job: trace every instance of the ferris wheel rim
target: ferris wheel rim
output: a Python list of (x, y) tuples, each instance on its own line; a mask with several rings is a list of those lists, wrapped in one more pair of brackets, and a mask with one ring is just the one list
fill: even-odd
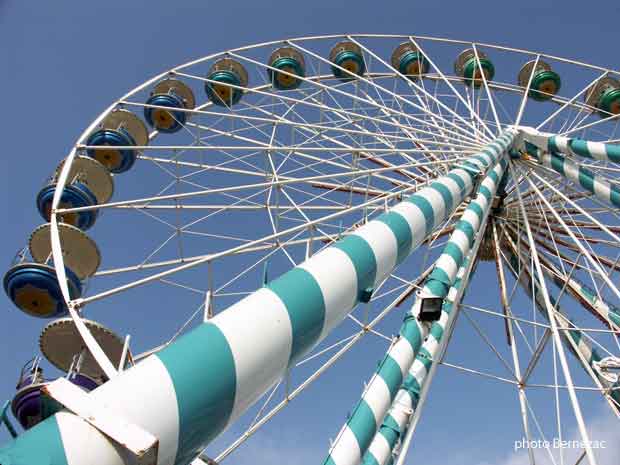
[[(72, 149), (60, 174), (57, 186), (57, 192), (63, 188), (66, 182), (65, 174), (69, 171), (77, 150), (85, 145), (79, 145), (87, 136), (113, 109), (128, 103), (127, 99), (150, 85), (167, 76), (177, 74), (177, 72), (193, 65), (233, 53), (272, 45), (289, 44), (293, 42), (345, 38), (414, 39), (466, 45), (478, 45), (482, 47), (557, 60), (602, 71), (606, 74), (611, 73), (615, 75), (616, 71), (579, 61), (507, 46), (429, 36), (425, 36), (390, 34), (335, 34), (329, 35), (308, 36), (275, 40), (243, 46), (207, 55), (176, 66), (153, 77), (132, 89), (113, 103), (96, 118), (91, 123), (78, 138), (76, 144)], [(56, 256), (54, 251), (54, 260), (59, 263), (59, 279), (61, 288), (65, 295), (66, 280), (62, 279), (64, 272), (62, 255)], [(52, 235), (57, 235), (57, 215), (54, 211), (51, 222)], [(516, 92), (521, 92), (525, 89), (520, 86), (513, 86), (513, 88), (505, 87), (501, 90), (510, 90)], [(208, 102), (186, 112), (190, 113), (196, 110), (208, 107), (214, 104)], [(250, 91), (262, 88), (269, 88), (269, 83), (259, 86), (246, 89)], [(56, 210), (60, 199), (55, 196), (52, 209)], [(489, 82), (488, 87), (493, 88), (498, 88), (499, 82)], [(575, 104), (590, 111), (593, 108), (583, 104)], [(157, 136), (157, 130), (151, 132), (149, 139)], [(70, 306), (75, 303), (67, 298), (66, 303)], [(452, 76), (448, 78), (457, 82), (458, 78)], [(309, 81), (318, 76), (310, 76)], [(55, 252), (59, 247), (53, 247)], [(164, 108), (155, 106), (155, 108)]]
[[(289, 44), (293, 42), (345, 38), (402, 39), (435, 41), (455, 44), (481, 46), (495, 49), (557, 60), (602, 71), (606, 74), (611, 73), (620, 75), (620, 72), (579, 61), (512, 47), (431, 36), (422, 36), (399, 34), (333, 34), (331, 35), (317, 35), (275, 40), (243, 46), (211, 54), (183, 63), (158, 74), (130, 90), (104, 110), (81, 134), (69, 154), (59, 176), (56, 191), (61, 191), (65, 186), (68, 172), (78, 149), (88, 147), (82, 143), (97, 125), (114, 109), (134, 102), (127, 102), (128, 98), (163, 78), (167, 76), (176, 74), (178, 70), (232, 53), (281, 44)], [(485, 79), (485, 87), (513, 91), (517, 93), (524, 92), (524, 88), (520, 86), (506, 87), (501, 88), (496, 86), (500, 85), (499, 81), (487, 83)], [(190, 113), (212, 106), (212, 102), (208, 101), (194, 109), (182, 110)], [(52, 204), (53, 218), (57, 217), (56, 210), (60, 200), (59, 196), (55, 196)], [(270, 84), (262, 85), (245, 89), (251, 91), (270, 88)], [(578, 108), (591, 111), (593, 108), (585, 104), (572, 102)], [(61, 265), (57, 268), (63, 269), (64, 262), (62, 257), (54, 255), (54, 259)], [(65, 294), (66, 282), (59, 276), (61, 289)], [(158, 136), (158, 131), (154, 130), (149, 135), (150, 140)], [(52, 224), (52, 235), (57, 235), (57, 228)], [(451, 76), (447, 79), (458, 81), (457, 77)], [(319, 76), (311, 76), (306, 80), (310, 81)], [(144, 145), (143, 149), (153, 149)], [(165, 107), (152, 106), (157, 109)], [(71, 303), (68, 298), (66, 304)]]
[[(87, 146), (83, 144), (91, 131), (115, 108), (128, 105), (128, 99), (163, 78), (184, 69), (192, 65), (210, 60), (232, 52), (238, 52), (250, 49), (298, 41), (357, 37), (362, 38), (413, 38), (423, 40), (430, 40), (445, 41), (458, 44), (473, 44), (486, 48), (490, 48), (548, 58), (594, 69), (607, 73), (619, 74), (615, 71), (576, 61), (518, 49), (474, 42), (462, 41), (421, 36), (397, 35), (348, 34), (344, 35), (314, 36), (266, 42), (238, 48), (205, 56), (193, 61), (185, 63), (155, 76), (129, 91), (124, 96), (117, 100), (95, 119), (80, 136), (71, 151), (60, 173), (52, 207), (51, 223), (52, 237), (52, 248), (56, 270), (61, 289), (66, 299), (70, 314), (79, 330), (82, 317), (77, 311), (76, 302), (70, 299), (64, 271), (64, 259), (61, 251), (58, 224), (59, 220), (56, 211), (60, 202), (60, 194), (66, 185), (69, 171), (78, 150)], [(522, 92), (526, 89), (515, 85), (513, 89), (502, 89), (517, 92)], [(585, 104), (575, 103), (582, 109), (591, 110), (592, 108)], [(495, 89), (498, 84), (489, 82), (487, 87)], [(246, 89), (252, 91), (259, 87), (268, 88), (269, 84)], [(149, 140), (157, 136), (157, 130), (150, 133)], [(198, 108), (209, 107), (212, 103), (208, 102)], [(81, 333), (88, 345), (88, 336)], [(89, 345), (90, 350), (98, 351)], [(186, 110), (190, 113), (196, 110)], [(312, 75), (307, 79), (312, 79)]]

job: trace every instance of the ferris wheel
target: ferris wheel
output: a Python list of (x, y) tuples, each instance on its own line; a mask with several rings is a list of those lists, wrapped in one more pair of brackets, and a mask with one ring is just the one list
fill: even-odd
[[(416, 445), (416, 430), (432, 412), (424, 409), (436, 372), (445, 370), (512, 393), (510, 407), (529, 445), (554, 437), (580, 440), (580, 448), (524, 447), (527, 463), (597, 463), (597, 439), (588, 428), (593, 402), (604, 405), (611, 416), (620, 418), (620, 291), (617, 284), (620, 266), (620, 129), (620, 72), (551, 55), (495, 45), (408, 35), (340, 35), (288, 39), (237, 48), (185, 63), (149, 79), (118, 99), (88, 126), (36, 196), (36, 207), (45, 223), (35, 228), (3, 278), (5, 292), (24, 316), (44, 319), (35, 357), (23, 367), (14, 398), (5, 404), (1, 417), (14, 440), (0, 450), (1, 465), (30, 463), (114, 465), (128, 463), (171, 465), (222, 463), (303, 393), (310, 398), (320, 377), (333, 366), (346, 373), (345, 353), (371, 340), (382, 345), (381, 363), (368, 362), (365, 379), (337, 385), (351, 400), (342, 407), (343, 423), (325, 426), (324, 465), (401, 464)], [(452, 346), (464, 326), (470, 329), (465, 342), (487, 352), (451, 360)], [(206, 448), (233, 424), (243, 432), (217, 450)], [(148, 328), (148, 342), (131, 339), (137, 321)], [(455, 387), (453, 395), (467, 402), (467, 394)]]

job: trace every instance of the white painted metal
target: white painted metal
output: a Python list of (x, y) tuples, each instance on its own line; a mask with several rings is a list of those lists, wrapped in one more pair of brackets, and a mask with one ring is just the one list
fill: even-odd
[[(147, 283), (169, 284), (204, 297), (198, 312), (210, 319), (216, 313), (219, 296), (236, 295), (233, 278), (220, 288), (213, 288), (210, 268), (233, 256), (259, 254), (251, 269), (279, 252), (294, 264), (301, 259), (291, 251), (296, 247), (305, 248), (305, 258), (320, 256), (321, 247), (349, 233), (403, 195), (418, 190), (463, 157), (475, 151), (505, 124), (525, 120), (528, 89), (483, 78), (484, 92), (464, 95), (457, 78), (442, 71), (425, 51), (428, 44), (480, 47), (523, 59), (543, 59), (589, 70), (599, 76), (575, 96), (557, 96), (550, 100), (556, 109), (538, 127), (555, 124), (564, 117), (563, 133), (601, 129), (615, 118), (592, 122), (587, 119), (589, 108), (577, 99), (601, 77), (618, 72), (568, 59), (494, 45), (406, 35), (335, 35), (287, 40), (306, 55), (307, 75), (302, 81), (310, 89), (299, 95), (289, 92), (274, 92), (270, 85), (262, 83), (246, 90), (241, 109), (217, 107), (209, 103), (185, 110), (194, 119), (182, 129), (192, 142), (161, 145), (162, 134), (151, 132), (149, 144), (136, 147), (140, 162), (151, 163), (172, 177), (170, 185), (153, 195), (118, 200), (87, 208), (60, 208), (60, 191), (69, 181), (70, 168), (78, 153), (84, 150), (87, 136), (118, 104), (138, 110), (158, 107), (141, 103), (141, 95), (169, 72), (162, 73), (127, 93), (91, 124), (79, 139), (60, 172), (51, 221), (53, 258), (64, 297), (83, 341), (109, 379), (117, 376), (119, 368), (109, 361), (85, 325), (80, 314), (85, 305)], [(114, 215), (138, 212), (171, 229), (170, 235), (163, 244), (156, 244), (145, 260), (113, 265), (94, 276), (98, 280), (114, 274), (126, 283), (71, 302), (67, 290), (58, 214), (106, 210), (105, 222)], [(392, 88), (388, 79), (407, 79), (398, 73), (370, 71), (353, 85), (335, 82), (324, 70), (330, 66), (314, 45), (345, 37), (358, 44), (367, 56), (389, 68), (372, 44), (372, 40), (412, 41), (428, 58), (433, 71), (423, 83), (404, 82), (410, 95)], [(601, 217), (615, 212), (592, 209), (563, 191), (557, 181), (549, 182), (537, 173), (524, 173), (520, 180), (531, 184), (531, 190), (512, 189), (508, 199), (523, 195), (523, 202), (516, 203), (523, 218), (513, 223), (522, 235), (524, 225), (534, 225), (534, 217), (545, 210), (550, 218), (544, 225), (550, 233), (554, 226), (574, 232), (571, 241), (587, 260), (586, 267), (596, 292), (606, 288), (617, 291), (609, 274), (584, 236), (588, 229), (573, 225), (571, 214), (554, 220), (550, 210), (583, 209), (590, 221), (611, 237), (618, 235)], [(272, 233), (248, 241), (235, 231), (209, 235), (192, 229), (206, 217), (265, 209)], [(252, 362), (251, 348), (241, 343), (247, 335), (221, 317), (222, 326), (248, 364), (241, 369), (265, 390), (269, 384)], [(209, 240), (229, 240), (231, 245), (214, 252), (187, 255), (183, 250), (182, 238), (186, 233)], [(228, 54), (264, 72), (268, 69), (254, 53), (282, 45), (280, 40), (230, 50)], [(223, 55), (215, 53), (169, 70), (175, 76), (201, 86), (208, 81), (193, 69)], [(153, 432), (167, 441), (166, 450), (177, 450), (169, 430), (178, 420), (175, 412), (163, 412), (161, 420), (145, 415), (143, 420), (157, 426)], [(371, 240), (382, 236), (381, 225), (368, 233), (374, 251), (381, 252), (380, 276), (395, 265), (394, 245)], [(201, 289), (175, 281), (175, 275), (198, 267), (208, 263), (210, 284)], [(326, 277), (319, 285), (326, 293), (329, 308), (349, 305), (338, 292), (340, 285), (352, 290), (354, 282), (339, 283)], [(510, 328), (511, 352), (517, 378), (520, 370), (514, 346), (522, 325), (546, 326), (538, 322), (511, 315), (505, 317)], [(202, 185), (196, 176), (208, 170), (245, 179), (237, 184), (216, 188)], [(520, 98), (518, 115), (505, 118), (502, 100), (504, 95)], [(155, 260), (156, 253), (176, 240), (179, 250), (176, 258)], [(67, 434), (79, 430), (70, 414), (60, 414), (60, 429)], [(282, 355), (274, 352), (271, 366), (261, 368), (266, 372), (281, 371), (285, 363)], [(520, 410), (527, 431), (525, 385), (519, 387)], [(120, 463), (103, 442), (93, 448), (113, 463)], [(137, 278), (132, 273), (163, 266), (164, 272)], [(317, 276), (326, 265), (315, 259), (307, 270)], [(282, 128), (295, 133), (302, 140), (280, 140)], [(71, 465), (85, 462), (87, 456), (71, 450)], [(337, 226), (340, 220), (349, 221), (354, 213), (360, 218), (358, 225)], [(201, 206), (192, 202), (200, 196), (219, 196), (217, 201), (205, 200)], [(226, 155), (233, 163), (208, 160), (212, 154)], [(388, 296), (397, 277), (388, 277), (384, 284)], [(329, 316), (322, 337), (339, 321)], [(281, 407), (256, 422), (256, 429), (267, 422)], [(294, 159), (305, 171), (282, 167)], [(545, 186), (543, 197), (531, 202), (530, 191), (536, 194)], [(160, 212), (177, 214), (176, 220), (161, 219)], [(247, 407), (247, 401), (235, 405), (235, 416)], [(268, 162), (264, 167), (258, 164), (256, 154), (262, 154)], [(607, 166), (592, 166), (601, 173), (613, 173)], [(200, 124), (198, 118), (210, 118), (216, 125)], [(270, 310), (277, 319), (282, 312), (276, 304)], [(347, 193), (348, 201), (335, 196), (339, 189)], [(282, 406), (306, 387), (291, 392)], [(569, 384), (571, 396), (582, 387)], [(557, 256), (562, 247), (552, 236)], [(191, 192), (174, 190), (181, 186), (191, 186)], [(172, 457), (164, 456), (158, 463), (171, 463)], [(321, 117), (313, 120), (307, 113), (316, 111)], [(369, 323), (362, 334), (374, 332)], [(615, 128), (604, 136), (613, 140)], [(121, 400), (126, 411), (135, 408)], [(525, 384), (531, 371), (529, 366), (524, 375)], [(115, 182), (124, 182), (124, 177), (114, 176)], [(188, 216), (200, 211), (200, 219)], [(556, 322), (556, 332), (565, 326)], [(252, 197), (261, 188), (261, 197)], [(259, 177), (262, 182), (246, 182)], [(217, 125), (225, 120), (230, 126)], [(304, 235), (309, 230), (315, 237)]]

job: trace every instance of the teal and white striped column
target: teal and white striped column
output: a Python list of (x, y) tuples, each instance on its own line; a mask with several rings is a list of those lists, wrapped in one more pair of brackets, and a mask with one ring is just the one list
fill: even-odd
[[(325, 461), (324, 465), (358, 465), (392, 403), (427, 333), (427, 327), (417, 319), (421, 301), (417, 298), (413, 308), (406, 316), (398, 337), (385, 356), (333, 444)], [(509, 145), (512, 133), (506, 133), (498, 139), (506, 144), (500, 147), (493, 143), (485, 150), (483, 158), (476, 156), (461, 164), (467, 168), (467, 173), (473, 168), (475, 173), (487, 173), (490, 167), (494, 166), (484, 178), (480, 186), (479, 194), (465, 211), (443, 252), (420, 292), (421, 296), (445, 297), (467, 252), (473, 243), (475, 234), (479, 227), (484, 213), (488, 208), (507, 163), (505, 159), (500, 161), (500, 157)], [(465, 197), (464, 192), (457, 202), (453, 202), (449, 210), (454, 211)]]
[[(446, 297), (451, 291), (456, 295), (466, 266), (465, 261), (475, 241), (476, 235), (485, 233), (479, 229), (485, 221), (507, 165), (507, 160), (502, 158), (481, 182), (476, 196), (465, 210), (454, 231), (443, 250), (421, 292), (421, 296)], [(444, 331), (451, 321), (452, 302), (447, 305), (443, 305), (440, 319), (432, 324), (430, 332), (422, 347), (417, 354), (404, 383), (400, 387), (387, 416), (381, 425), (363, 459), (363, 463), (369, 465), (385, 465), (390, 461), (393, 448), (398, 438), (403, 434), (412, 410), (416, 406), (421, 387), (429, 372), (431, 364), (437, 354)], [(414, 311), (420, 303), (419, 299), (414, 306)]]
[[(156, 465), (187, 465), (219, 434), (283, 376), (291, 365), (329, 334), (346, 316), (365, 294), (376, 287), (445, 220), (471, 191), (476, 172), (485, 172), (513, 142), (514, 134), (513, 130), (504, 134), (449, 173), (333, 245), (317, 253), (304, 262), (178, 339), (174, 343), (91, 392), (89, 396), (128, 422), (139, 426), (159, 439), (159, 452)], [(64, 410), (26, 432), (0, 450), (0, 464), (99, 465), (125, 465), (127, 452), (75, 415)]]
[(596, 292), (576, 278), (572, 277), (563, 277), (561, 272), (549, 261), (542, 256), (539, 256), (542, 265), (550, 271), (548, 274), (556, 285), (561, 289), (566, 287), (567, 291), (589, 308), (609, 327), (617, 331), (620, 329), (620, 309), (613, 305), (611, 305), (598, 296)]
[[(603, 387), (608, 388), (612, 387), (611, 383), (607, 380), (599, 375), (595, 363), (601, 361), (602, 357), (589, 340), (585, 337), (580, 330), (561, 330), (560, 333), (564, 340), (566, 346), (573, 355), (581, 362), (583, 359), (596, 375)], [(508, 267), (513, 275), (519, 282), (528, 294), (534, 296), (534, 302), (538, 311), (544, 318), (548, 320), (548, 315), (539, 282), (537, 277), (533, 283), (530, 269), (524, 261), (518, 259), (514, 248), (514, 244), (511, 244), (508, 254), (511, 267)], [(556, 314), (563, 328), (572, 326), (570, 319), (565, 314), (557, 302), (554, 296), (549, 293), (549, 298), (550, 302), (556, 309)], [(610, 395), (620, 407), (620, 391), (611, 391)], [(578, 354), (574, 351), (576, 346)], [(570, 339), (575, 345), (571, 344)]]
[(620, 207), (620, 188), (614, 185), (610, 184), (607, 180), (568, 158), (554, 153), (544, 152), (526, 141), (525, 146), (529, 153), (537, 158), (542, 165), (549, 168), (590, 192), (596, 197), (603, 202), (610, 203), (617, 207)]
[(432, 364), (438, 354), (441, 339), (453, 316), (454, 303), (468, 265), (471, 258), (467, 257), (462, 264), (442, 306), (442, 312), (439, 320), (433, 322), (428, 338), (419, 352), (408, 374), (396, 395), (393, 404), (372, 441), (362, 461), (363, 465), (390, 465), (393, 460), (394, 450), (400, 439), (404, 437), (409, 426), (411, 419), (419, 401), (421, 389), (426, 380)]
[(620, 162), (620, 144), (594, 142), (576, 138), (570, 138), (549, 133), (540, 132), (532, 128), (521, 127), (521, 130), (525, 141), (535, 145), (544, 152), (558, 153), (559, 152), (568, 155), (572, 155), (597, 160), (602, 160), (616, 162)]

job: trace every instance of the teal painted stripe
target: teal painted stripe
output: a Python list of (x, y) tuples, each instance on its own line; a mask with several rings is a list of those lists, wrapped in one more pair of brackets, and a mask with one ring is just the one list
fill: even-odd
[(415, 316), (410, 313), (407, 313), (401, 326), (400, 335), (407, 340), (410, 344), (412, 348), (414, 353), (418, 351), (422, 343), (422, 339), (420, 330)]
[(325, 303), (321, 288), (311, 273), (301, 268), (294, 268), (266, 286), (282, 300), (287, 309), (292, 327), (292, 346), (290, 358), (290, 363), (292, 363), (309, 350), (317, 341), (322, 331), (325, 319)]
[(370, 452), (367, 452), (364, 456), (362, 462), (360, 462), (364, 465), (381, 465), (374, 457)]
[[(591, 347), (588, 341), (584, 339), (581, 332), (569, 330), (562, 332), (567, 348), (574, 354), (576, 354), (575, 350), (568, 339), (571, 338), (583, 356), (586, 356), (583, 345), (587, 346), (587, 347), (590, 352), (588, 363), (591, 365), (595, 358), (599, 356), (595, 349)], [(547, 313), (542, 303), (542, 297), (537, 280), (534, 284), (534, 288), (536, 300), (535, 301), (538, 311), (547, 319)], [(527, 274), (523, 274), (520, 279), (520, 281), (531, 293), (531, 288), (530, 279), (528, 279)], [(519, 262), (516, 256), (512, 252), (511, 254), (510, 261), (516, 263), (515, 271), (519, 274)], [(555, 306), (556, 299), (551, 295), (549, 295), (551, 304)], [(514, 276), (515, 272), (509, 268)], [(580, 342), (583, 342), (582, 346), (580, 348)], [(561, 309), (557, 310), (562, 313)]]
[(437, 342), (440, 342), (444, 332), (442, 325), (437, 322), (434, 322), (431, 327), (430, 333), (434, 338)]
[(422, 364), (428, 372), (432, 364), (432, 354), (423, 346), (420, 350), (416, 358), (416, 360)]
[(397, 264), (401, 263), (409, 254), (412, 244), (412, 234), (408, 223), (402, 215), (396, 212), (389, 212), (381, 215), (376, 219), (382, 222), (388, 226), (396, 238), (397, 244)]
[[(445, 301), (442, 307), (442, 311), (446, 312), (449, 315), (453, 309), (453, 305), (451, 302), (447, 301)], [(455, 283), (456, 285), (456, 282)]]
[(375, 256), (373, 251), (369, 244), (364, 239), (359, 236), (353, 235), (349, 235), (332, 246), (343, 251), (351, 260), (356, 271), (358, 287), (358, 299), (361, 292), (369, 288), (373, 287), (376, 277), (377, 265)]
[(486, 199), (488, 203), (490, 203), (492, 198), (492, 194), (491, 192), (486, 186), (482, 185), (481, 185), (479, 189), (479, 194), (483, 195)]
[(415, 377), (414, 377), (409, 373), (406, 377), (402, 387), (411, 397), (412, 403), (414, 406), (416, 405), (420, 395), (420, 386), (418, 382)]
[(474, 178), (474, 172), (476, 175), (480, 173), (480, 167), (477, 165), (469, 161), (463, 161), (460, 165), (465, 168), (463, 170), (470, 178), (470, 182), (473, 182)]
[(578, 346), (582, 338), (583, 337), (581, 332), (579, 331), (567, 331), (573, 340)]
[(486, 149), (481, 152), (488, 156), (491, 160), (495, 158), (497, 155), (497, 153), (491, 150), (487, 149)]
[(406, 200), (413, 204), (421, 210), (425, 219), (426, 231), (425, 230), (426, 235), (430, 234), (434, 228), (434, 211), (432, 206), (430, 202), (425, 198), (420, 195), (414, 195)]
[[(579, 283), (580, 289), (581, 291), (585, 296), (589, 302), (594, 304), (598, 299), (598, 298), (592, 289), (582, 283)], [(559, 285), (563, 287), (563, 282), (558, 278)], [(577, 281), (573, 278), (572, 279), (573, 281)]]
[(592, 364), (595, 362), (599, 362), (602, 360), (602, 356), (600, 354), (596, 349), (591, 346), (590, 345), (591, 353), (591, 358), (590, 363)]
[[(424, 284), (424, 288), (434, 295), (441, 297), (445, 297), (449, 289), (449, 284), (446, 284), (446, 281), (442, 279), (430, 279), (430, 275), (428, 281)], [(445, 273), (436, 266), (433, 271), (439, 270), (438, 273)]]
[[(593, 194), (596, 193), (594, 187), (595, 183), (601, 182), (595, 174), (585, 168), (577, 166), (578, 170), (578, 184)], [(564, 157), (563, 157), (557, 155), (549, 154), (550, 167), (561, 175), (566, 176), (564, 167), (567, 162)], [(611, 202), (615, 206), (620, 207), (620, 188), (610, 185), (610, 199), (600, 199), (602, 200)]]
[(615, 186), (611, 186), (610, 195), (610, 199), (611, 203), (618, 207), (620, 207), (620, 189)]
[(468, 239), (468, 244), (471, 249), (474, 242), (476, 231), (468, 221), (462, 220), (457, 223), (456, 228), (457, 230), (461, 231), (465, 234)]
[(605, 144), (605, 149), (608, 159), (615, 162), (620, 162), (620, 145), (618, 144)]
[[(554, 152), (558, 152), (560, 151), (558, 146), (556, 142), (556, 138), (557, 137), (553, 136), (548, 139), (548, 151), (553, 153)], [(526, 143), (529, 145), (532, 145), (528, 143)]]
[(590, 192), (594, 193), (594, 180), (590, 172), (582, 168), (579, 168), (578, 172), (579, 184)]
[(391, 415), (388, 414), (385, 419), (382, 425), (382, 427), (388, 428), (394, 431), (399, 432), (400, 432), (400, 428), (398, 424)]
[(227, 423), (233, 408), (236, 391), (236, 373), (234, 357), (225, 336), (218, 327), (210, 323), (204, 323), (156, 355), (165, 366), (172, 380), (176, 395), (179, 415), (178, 449), (175, 463), (179, 465), (190, 463), (223, 429)]
[(540, 159), (541, 152), (536, 145), (533, 144), (529, 142), (525, 141), (524, 144), (527, 153)]
[[(390, 449), (394, 447), (400, 435), (400, 430), (396, 424), (396, 429), (386, 425), (381, 425), (381, 429), (379, 429), (379, 433), (385, 438), (386, 442), (390, 445)], [(387, 418), (394, 421), (391, 416)]]
[(402, 374), (401, 369), (397, 362), (393, 358), (388, 355), (384, 359), (378, 371), (378, 375), (385, 381), (390, 393), (390, 400), (394, 399), (396, 393), (402, 382)]
[[(457, 267), (457, 271), (464, 257), (462, 252), (460, 248), (453, 242), (449, 242), (444, 248), (442, 255), (448, 255), (453, 259)], [(449, 284), (452, 284), (451, 280)]]
[(558, 172), (559, 173), (565, 176), (564, 163), (564, 158), (556, 155), (550, 155), (551, 168)]
[(465, 183), (461, 177), (454, 173), (450, 172), (447, 176), (455, 182), (459, 187), (461, 191), (460, 192), (461, 196), (465, 195), (466, 184)]
[(499, 180), (499, 175), (495, 170), (492, 170), (488, 173), (488, 177), (493, 181), (494, 185), (497, 185)]
[(367, 450), (376, 431), (376, 420), (370, 406), (362, 399), (347, 423), (349, 428), (353, 432), (362, 453)]
[(587, 145), (587, 141), (579, 139), (573, 139), (569, 141), (569, 145), (571, 149), (575, 154), (588, 158), (593, 158), (589, 150)]
[[(53, 416), (24, 432), (16, 438), (0, 448), (0, 464), (5, 465), (68, 465), (58, 423), (55, 416)], [(77, 447), (74, 443), (73, 447)]]
[[(485, 157), (484, 156), (479, 155), (477, 156), (471, 157), (481, 162), (482, 165), (486, 168), (488, 168), (489, 167), (491, 162)], [(496, 157), (492, 155), (491, 160), (492, 160)]]
[(441, 196), (444, 202), (445, 210), (446, 212), (450, 212), (452, 209), (453, 200), (452, 195), (450, 191), (443, 183), (439, 182), (433, 182), (429, 187), (437, 191)]
[(472, 202), (468, 207), (468, 209), (472, 211), (478, 216), (480, 222), (481, 221), (482, 221), (484, 214), (482, 207), (477, 203), (476, 202)]

